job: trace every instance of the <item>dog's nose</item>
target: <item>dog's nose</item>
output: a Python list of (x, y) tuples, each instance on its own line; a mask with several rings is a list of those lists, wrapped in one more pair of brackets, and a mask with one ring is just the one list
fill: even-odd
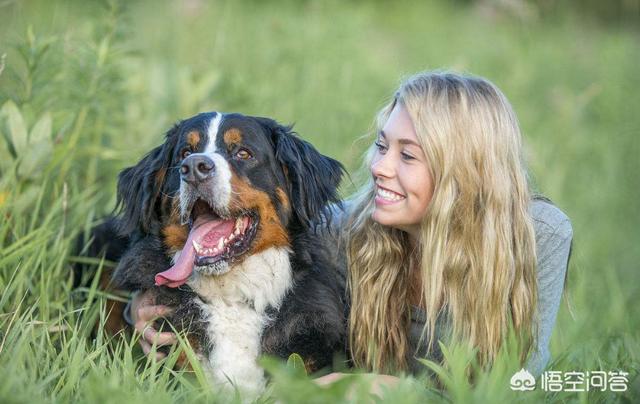
[(180, 169), (182, 179), (187, 182), (192, 183), (202, 182), (211, 176), (215, 168), (213, 160), (205, 155), (201, 154), (192, 154), (183, 160)]

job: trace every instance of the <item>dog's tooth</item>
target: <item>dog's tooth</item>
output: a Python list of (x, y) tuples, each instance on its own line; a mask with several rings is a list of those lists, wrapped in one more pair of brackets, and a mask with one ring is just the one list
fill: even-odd
[(233, 234), (236, 236), (240, 234), (240, 228), (236, 227), (236, 228)]
[(218, 254), (219, 250), (218, 248), (213, 248), (212, 252), (211, 253), (211, 254), (216, 255)]
[(218, 243), (217, 248), (220, 249), (223, 247), (224, 243), (223, 238), (220, 238)]
[(202, 250), (202, 247), (197, 241), (193, 240), (192, 243), (196, 251), (198, 252)]

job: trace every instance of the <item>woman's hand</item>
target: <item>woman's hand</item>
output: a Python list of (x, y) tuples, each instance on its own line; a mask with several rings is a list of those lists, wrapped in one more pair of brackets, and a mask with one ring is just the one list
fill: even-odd
[[(131, 318), (135, 328), (141, 335), (139, 342), (145, 355), (149, 355), (153, 344), (155, 343), (157, 347), (175, 344), (177, 340), (175, 334), (171, 332), (159, 332), (154, 329), (152, 325), (157, 318), (165, 316), (171, 312), (171, 307), (160, 305), (155, 305), (155, 296), (150, 290), (143, 292), (134, 294), (131, 301)], [(157, 360), (163, 359), (166, 355), (161, 352), (156, 352), (155, 355)]]
[[(386, 386), (387, 388), (391, 388), (397, 385), (400, 379), (397, 377), (389, 375), (371, 373), (366, 375), (371, 378), (370, 389), (370, 393), (382, 398), (383, 391), (382, 386)], [(313, 380), (320, 386), (325, 386), (347, 377), (352, 376), (352, 374), (342, 373), (331, 373)], [(353, 395), (353, 391), (351, 391), (348, 395)]]

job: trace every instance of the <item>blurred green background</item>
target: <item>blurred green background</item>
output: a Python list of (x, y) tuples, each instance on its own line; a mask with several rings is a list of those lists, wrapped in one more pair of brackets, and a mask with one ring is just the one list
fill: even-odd
[[(436, 400), (463, 402), (477, 400), (634, 401), (640, 390), (640, 312), (636, 309), (640, 288), (640, 163), (640, 2), (636, 0), (571, 2), (550, 0), (418, 1), (132, 1), (4, 1), (0, 1), (0, 262), (0, 402), (45, 401), (205, 401), (213, 398), (198, 378), (168, 370), (130, 353), (131, 340), (116, 344), (116, 355), (109, 354), (104, 337), (90, 338), (90, 319), (100, 316), (104, 298), (94, 287), (73, 291), (70, 275), (74, 237), (114, 207), (116, 174), (162, 141), (163, 133), (176, 121), (203, 111), (216, 110), (266, 116), (295, 125), (296, 130), (324, 153), (344, 162), (355, 179), (368, 139), (357, 140), (370, 131), (375, 113), (387, 101), (403, 77), (426, 69), (452, 69), (484, 76), (499, 86), (511, 101), (521, 121), (533, 184), (568, 214), (574, 226), (574, 250), (566, 293), (552, 340), (552, 368), (569, 371), (618, 370), (629, 372), (629, 390), (625, 393), (514, 393), (507, 390), (511, 369), (475, 387), (450, 385)], [(344, 391), (317, 392), (311, 384), (275, 369), (275, 396), (286, 403), (301, 397), (338, 400)], [(388, 396), (403, 401), (423, 401), (411, 386), (403, 393)], [(280, 379), (298, 393), (289, 396), (277, 387)], [(348, 195), (356, 185), (345, 183), (342, 194)]]

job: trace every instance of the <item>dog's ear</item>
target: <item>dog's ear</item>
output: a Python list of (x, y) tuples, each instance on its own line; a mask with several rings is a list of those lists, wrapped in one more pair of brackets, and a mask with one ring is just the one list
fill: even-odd
[(318, 224), (318, 219), (328, 212), (324, 209), (328, 203), (339, 203), (338, 187), (345, 171), (343, 165), (339, 162), (318, 152), (311, 144), (299, 138), (290, 126), (284, 126), (269, 118), (258, 118), (259, 123), (270, 131), (276, 158), (281, 165), (288, 180), (288, 194), (291, 199), (292, 209), (300, 224), (308, 228), (314, 221)]
[(172, 157), (178, 140), (178, 123), (172, 129), (167, 132), (164, 144), (155, 148), (133, 167), (126, 168), (119, 174), (117, 188), (117, 201), (116, 208), (119, 217), (118, 232), (124, 235), (129, 235), (137, 230), (147, 233), (152, 233), (156, 228), (160, 220), (157, 203), (172, 161)]

